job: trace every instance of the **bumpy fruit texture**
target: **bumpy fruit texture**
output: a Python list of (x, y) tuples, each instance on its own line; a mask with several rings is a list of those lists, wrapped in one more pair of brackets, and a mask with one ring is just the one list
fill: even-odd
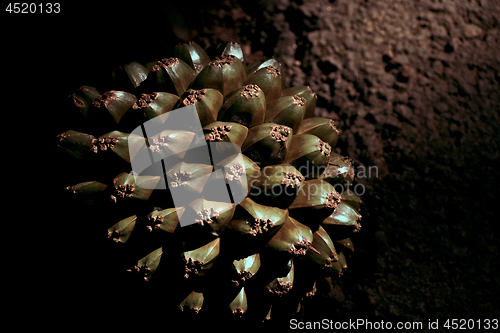
[[(146, 284), (169, 296), (161, 301), (162, 305), (182, 316), (243, 320), (254, 322), (307, 313), (307, 301), (328, 294), (331, 287), (331, 277), (340, 276), (347, 269), (346, 260), (354, 250), (350, 237), (360, 230), (360, 199), (348, 186), (355, 180), (351, 160), (334, 152), (340, 134), (332, 119), (313, 117), (317, 96), (307, 86), (285, 88), (285, 67), (275, 59), (246, 65), (238, 43), (226, 43), (212, 48), (212, 60), (196, 42), (175, 46), (174, 55), (149, 64), (130, 63), (111, 73), (111, 82), (121, 82), (114, 91), (102, 91), (93, 87), (83, 86), (70, 96), (71, 110), (79, 119), (74, 128), (57, 135), (58, 146), (65, 159), (74, 161), (75, 183), (66, 187), (66, 192), (93, 214), (93, 225), (107, 232), (113, 260), (124, 264), (110, 266), (137, 278), (133, 283)], [(204, 133), (194, 133), (189, 124), (179, 124), (178, 128), (165, 128), (164, 124), (175, 120), (162, 117), (173, 110), (194, 105)], [(131, 168), (131, 161), (146, 155), (160, 162), (138, 175)], [(224, 195), (213, 193), (214, 184), (225, 184)], [(175, 206), (173, 196), (190, 200), (183, 206)], [(130, 133), (142, 125), (144, 136)], [(147, 121), (156, 133), (143, 130)]]

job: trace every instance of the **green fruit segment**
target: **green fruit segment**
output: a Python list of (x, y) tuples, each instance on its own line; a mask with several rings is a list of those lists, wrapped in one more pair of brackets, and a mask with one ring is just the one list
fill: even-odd
[(193, 69), (198, 75), (202, 70), (210, 61), (210, 59), (207, 54), (199, 45), (191, 41), (186, 43), (175, 46), (174, 50), (174, 54), (177, 58), (181, 59)]
[(222, 43), (222, 44), (217, 47), (217, 52), (221, 55), (225, 55), (225, 54), (229, 55), (233, 55), (237, 57), (243, 64), (244, 62), (244, 57), (243, 52), (239, 43), (237, 43), (229, 41), (229, 42)]
[(130, 236), (136, 224), (137, 216), (133, 215), (120, 221), (108, 229), (108, 239), (115, 243), (126, 243)]
[(266, 247), (279, 251), (287, 252), (295, 256), (301, 256), (305, 255), (313, 239), (313, 233), (308, 227), (294, 219), (290, 217), (287, 220), (269, 242)]
[(182, 60), (178, 58), (173, 57), (171, 58), (165, 58), (158, 62), (152, 66), (147, 78), (141, 86), (141, 90), (148, 93), (155, 92), (169, 92), (181, 96), (185, 92), (196, 77), (196, 72)]
[(337, 253), (332, 240), (327, 232), (320, 226), (313, 235), (312, 243), (310, 247), (307, 251), (304, 260), (305, 260), (316, 265), (322, 269), (326, 269), (330, 267), (333, 263), (338, 261), (339, 257)]
[(278, 165), (268, 166), (262, 169), (258, 178), (256, 178), (252, 181), (251, 186), (250, 196), (256, 201), (263, 204), (270, 204), (279, 207), (288, 207), (295, 198), (300, 188), (303, 184), (305, 179), (297, 169), (288, 164), (280, 164)]
[(151, 195), (153, 190), (156, 186), (160, 179), (160, 176), (136, 176), (123, 172), (116, 177), (113, 181), (114, 186), (115, 190), (110, 199), (114, 202), (128, 198), (134, 198), (142, 200), (148, 200)]
[(113, 90), (97, 96), (93, 101), (88, 110), (88, 120), (97, 125), (99, 129), (109, 126), (108, 127), (118, 124), (127, 111), (135, 104), (137, 100), (136, 96), (127, 92)]
[(158, 161), (171, 156), (176, 156), (180, 158), (183, 158), (195, 137), (195, 133), (187, 131), (175, 130), (165, 130), (148, 138), (148, 148), (153, 155), (154, 161)]
[(93, 150), (95, 140), (95, 136), (71, 130), (60, 134), (57, 136), (58, 140), (58, 145), (59, 149), (65, 153), (73, 157), (74, 159), (79, 160), (83, 159), (85, 156)]
[(65, 189), (75, 194), (95, 194), (103, 192), (107, 189), (108, 185), (95, 181), (87, 181), (89, 182), (84, 182), (71, 186), (66, 187)]
[(350, 238), (344, 238), (346, 239), (336, 240), (336, 243), (340, 244), (340, 245), (346, 249), (351, 252), (354, 252), (354, 248), (353, 243)]
[(204, 275), (205, 271), (209, 269), (219, 254), (220, 250), (220, 238), (217, 238), (202, 247), (192, 250), (183, 252), (180, 257), (184, 260), (185, 270), (184, 278), (188, 279), (193, 276), (200, 276)]
[(306, 102), (304, 117), (304, 119), (310, 118), (314, 116), (314, 112), (316, 107), (317, 95), (313, 92), (309, 86), (295, 86), (297, 87), (292, 87), (282, 90), (282, 96), (290, 96), (297, 95), (300, 97), (305, 98)]
[(288, 211), (273, 207), (266, 206), (258, 204), (249, 198), (247, 198), (238, 205), (234, 218), (229, 225), (229, 228), (241, 234), (255, 236), (266, 234), (271, 234), (284, 224), (288, 216)]
[(160, 262), (161, 257), (163, 252), (161, 247), (150, 253), (138, 261), (134, 268), (127, 271), (132, 272), (140, 278), (144, 279), (144, 281), (149, 282), (153, 274), (156, 270)]
[(288, 162), (296, 168), (307, 178), (316, 178), (323, 172), (328, 163), (331, 152), (331, 146), (314, 135), (308, 134), (303, 134), (301, 135), (294, 135), (286, 160)]
[(112, 71), (111, 82), (113, 85), (118, 86), (125, 90), (134, 90), (147, 78), (148, 74), (148, 70), (145, 66), (140, 63), (136, 61), (132, 61), (125, 64)]
[(247, 301), (247, 297), (243, 286), (238, 294), (229, 305), (232, 314), (240, 316), (244, 313), (245, 313), (248, 307)]
[(87, 86), (82, 86), (72, 94), (69, 97), (72, 103), (77, 109), (84, 118), (88, 117), (87, 116), (87, 112), (92, 103), (93, 100), (100, 95), (98, 91), (93, 87)]
[(260, 172), (260, 168), (257, 164), (247, 157), (241, 154), (237, 154), (228, 157), (216, 164), (215, 169), (223, 168), (224, 170), (225, 179), (231, 184), (232, 181), (239, 181), (243, 176), (247, 176), (245, 180), (249, 183), (253, 180), (257, 178)]
[(237, 123), (225, 122), (218, 121), (207, 125), (203, 128), (205, 135), (206, 141), (213, 142), (229, 142), (241, 147), (248, 134), (248, 128), (242, 125)]
[(203, 293), (192, 291), (179, 305), (178, 307), (180, 311), (185, 312), (191, 312), (195, 314), (198, 314), (202, 307), (204, 302), (204, 298)]
[(269, 308), (269, 310), (263, 321), (263, 322), (267, 320), (270, 320), (271, 319), (271, 315), (272, 305), (270, 305)]
[(220, 110), (217, 119), (221, 121), (236, 122), (248, 127), (252, 127), (264, 123), (266, 108), (265, 95), (259, 86), (252, 84), (248, 84), (233, 91), (227, 96), (224, 104)]
[(233, 67), (234, 66), (239, 76), (241, 84), (246, 80), (246, 70), (244, 64), (244, 56), (241, 47), (238, 43), (232, 42), (227, 42), (220, 45), (217, 49), (217, 53), (219, 53), (221, 57), (228, 56), (232, 56), (236, 57), (239, 61), (234, 63)]
[(193, 201), (189, 206), (188, 211), (185, 216), (187, 218), (201, 225), (210, 227), (214, 235), (219, 236), (233, 217), (235, 209), (235, 205), (231, 203), (210, 201), (200, 198)]
[(140, 111), (146, 120), (150, 120), (167, 112), (172, 110), (176, 103), (180, 100), (179, 96), (170, 93), (162, 92), (154, 92), (150, 94), (143, 93), (137, 101), (132, 107), (135, 111), (136, 110)]
[(286, 72), (285, 68), (279, 61), (274, 58), (271, 58), (261, 62), (257, 62), (250, 64), (246, 67), (247, 77), (249, 77), (261, 69), (268, 66), (272, 66), (280, 71), (280, 75), (281, 85), (283, 91), (286, 87)]
[(349, 205), (343, 202), (340, 202), (333, 213), (330, 216), (323, 220), (322, 224), (336, 240), (344, 238), (350, 234), (359, 232), (361, 228), (359, 221), (361, 219), (361, 215), (353, 208)]
[(194, 81), (192, 85), (192, 89), (212, 88), (217, 90), (225, 96), (243, 84), (242, 78), (245, 75), (243, 66), (238, 58), (232, 55), (223, 55), (210, 62), (199, 74)]
[(147, 78), (148, 72), (145, 66), (135, 61), (133, 61), (125, 65), (124, 64), (124, 69), (131, 82), (134, 89), (136, 88)]
[(183, 207), (179, 208), (170, 208), (160, 211), (156, 210), (147, 215), (148, 222), (146, 226), (146, 229), (151, 232), (155, 230), (162, 230), (170, 233), (174, 232), (186, 208)]
[(294, 200), (289, 207), (290, 215), (300, 221), (303, 221), (309, 225), (313, 225), (321, 221), (333, 213), (340, 201), (341, 196), (335, 189), (333, 186), (326, 182), (316, 179), (304, 181), (304, 184)]
[(361, 220), (361, 215), (353, 208), (349, 205), (341, 201), (337, 206), (334, 213), (323, 221), (324, 224), (341, 225), (358, 225), (357, 221)]
[(232, 57), (236, 57), (238, 61), (236, 61), (233, 65), (236, 71), (240, 81), (240, 85), (242, 85), (245, 81), (247, 77), (245, 67), (243, 63), (244, 63), (243, 53), (239, 44), (234, 43), (230, 42), (226, 46), (222, 52), (221, 57), (231, 56)]
[(334, 121), (331, 119), (314, 117), (316, 118), (312, 118), (304, 119), (300, 124), (296, 131), (295, 131), (297, 135), (302, 134), (311, 134), (316, 136), (325, 142), (329, 144), (332, 148), (336, 146), (339, 136), (340, 132), (335, 125)]
[(332, 184), (336, 184), (338, 183), (345, 184), (352, 183), (354, 179), (354, 170), (351, 159), (335, 153), (332, 153), (329, 158), (328, 165), (320, 176), (319, 178), (324, 180)]
[(299, 189), (303, 184), (304, 178), (298, 170), (292, 166), (288, 164), (284, 163), (278, 165), (268, 166), (262, 169), (259, 176), (253, 183), (253, 189), (261, 189), (257, 192), (263, 192), (267, 196), (272, 196), (272, 190), (275, 186), (282, 185), (289, 186), (293, 188)]
[(271, 102), (267, 104), (267, 110), (265, 122), (271, 122), (290, 127), (295, 132), (296, 128), (301, 121), (304, 115), (306, 102), (304, 98), (297, 95), (291, 96), (285, 96)]
[(237, 286), (238, 286), (244, 283), (257, 273), (261, 265), (260, 256), (258, 252), (245, 258), (238, 260), (233, 261), (232, 265), (235, 270), (237, 275), (236, 279), (231, 281)]
[(98, 138), (93, 140), (92, 152), (96, 153), (100, 151), (107, 151), (108, 149), (116, 154), (128, 163), (132, 163), (131, 162), (135, 155), (134, 154), (144, 147), (145, 143), (144, 138), (133, 134), (130, 134), (117, 131), (114, 131), (103, 135)]
[(285, 162), (292, 140), (291, 140), (293, 132), (291, 128), (273, 123), (267, 123), (253, 127), (250, 129), (246, 139), (242, 146), (242, 152), (248, 157), (262, 166), (277, 164)]
[(246, 84), (253, 84), (259, 86), (265, 94), (267, 104), (277, 99), (281, 96), (282, 86), (280, 69), (272, 66), (263, 67), (254, 73), (246, 79)]
[(200, 164), (196, 164), (181, 162), (175, 166), (166, 173), (168, 185), (171, 191), (176, 192), (182, 191), (196, 193), (201, 193), (212, 172), (213, 168), (211, 165)]
[(218, 112), (223, 103), (223, 98), (222, 94), (218, 91), (214, 89), (208, 88), (204, 88), (199, 90), (190, 89), (182, 95), (181, 101), (178, 102), (175, 108), (183, 107), (184, 106), (195, 105), (201, 125), (204, 126), (215, 121), (217, 117)]
[(259, 176), (260, 170), (259, 166), (249, 158), (241, 154), (234, 154), (222, 160), (215, 165), (215, 170), (221, 169), (223, 173), (213, 172), (212, 177), (214, 182), (220, 182), (222, 179), (227, 185), (231, 192), (233, 202), (238, 203), (242, 201), (247, 196), (249, 191), (253, 185), (253, 181)]

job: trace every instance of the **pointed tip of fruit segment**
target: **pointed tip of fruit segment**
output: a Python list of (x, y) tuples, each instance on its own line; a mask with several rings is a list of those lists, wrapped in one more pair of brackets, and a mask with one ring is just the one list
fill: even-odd
[(313, 95), (317, 101), (317, 97), (318, 98), (316, 93), (314, 92), (313, 91), (310, 87), (311, 86), (306, 86), (311, 95)]
[(281, 75), (280, 69), (273, 66), (267, 66), (263, 68), (265, 68), (267, 69), (267, 73), (273, 75), (276, 79), (276, 77)]
[(193, 291), (180, 303), (178, 307), (181, 312), (191, 312), (196, 315), (197, 314), (198, 314), (202, 307), (204, 302), (204, 298), (203, 293), (201, 293)]
[(105, 151), (115, 148), (118, 141), (118, 137), (103, 137), (98, 139), (94, 138), (91, 143), (92, 143), (92, 145), (91, 149), (94, 153)]
[(206, 208), (197, 213), (198, 217), (199, 218), (194, 221), (198, 223), (203, 226), (205, 223), (210, 224), (214, 222), (218, 217), (219, 219), (220, 213), (216, 211), (215, 211), (213, 206)]
[(255, 221), (252, 225), (251, 232), (250, 232), (252, 236), (256, 236), (257, 234), (261, 234), (268, 231), (270, 229), (274, 226), (274, 222), (269, 219), (265, 219), (257, 218), (256, 216)]
[(187, 279), (192, 276), (195, 275), (199, 275), (201, 271), (202, 267), (205, 263), (203, 261), (193, 260), (192, 258), (188, 258), (185, 262), (185, 271), (184, 278)]
[(215, 59), (210, 62), (209, 65), (213, 66), (222, 67), (229, 65), (235, 62), (237, 58), (236, 56), (228, 54), (225, 54), (219, 57), (215, 57)]
[(146, 226), (147, 230), (152, 233), (153, 229), (160, 229), (160, 227), (164, 220), (164, 217), (160, 215), (155, 215), (157, 216), (151, 216), (149, 219), (149, 225)]
[(118, 96), (115, 91), (109, 91), (97, 96), (92, 102), (92, 106), (99, 108), (107, 108), (109, 104), (115, 101), (118, 97)]
[(242, 164), (240, 163), (235, 163), (234, 165), (227, 169), (226, 170), (225, 175), (225, 179), (229, 181), (234, 181), (232, 180), (238, 181), (246, 174), (245, 170)]
[(191, 177), (191, 173), (189, 172), (181, 172), (181, 171), (173, 174), (172, 179), (173, 179), (170, 185), (175, 188), (176, 187), (182, 186), (186, 184), (190, 179)]
[(285, 143), (288, 139), (288, 137), (290, 133), (290, 128), (285, 126), (278, 125), (273, 127), (272, 126), (270, 134), (276, 141)]
[(124, 199), (125, 198), (130, 198), (132, 197), (135, 190), (135, 186), (130, 184), (119, 184), (115, 190), (113, 195), (111, 195), (111, 200), (116, 203), (118, 198)]
[(240, 316), (244, 313), (246, 312), (248, 306), (247, 303), (247, 299), (245, 291), (243, 286), (238, 294), (234, 299), (229, 305), (230, 311), (231, 309), (232, 314)]
[(340, 258), (338, 254), (335, 252), (328, 257), (325, 263), (325, 267), (330, 268), (328, 267), (332, 267), (333, 263), (337, 262)]
[(187, 106), (192, 105), (199, 101), (203, 99), (207, 91), (206, 89), (195, 90), (191, 89), (187, 91), (189, 92), (188, 93), (187, 97), (184, 98), (182, 102), (184, 106)]
[(340, 134), (340, 130), (337, 127), (334, 120), (332, 119), (330, 119), (329, 122), (330, 127), (332, 130), (332, 131), (336, 132), (337, 136), (338, 135)]
[(304, 106), (306, 103), (306, 99), (302, 97), (299, 97), (298, 95), (294, 95), (292, 96), (293, 100), (293, 104), (301, 106)]
[(321, 140), (318, 141), (320, 142), (316, 145), (325, 156), (328, 157), (330, 156), (332, 150), (331, 146), (327, 143)]
[(157, 99), (160, 93), (154, 92), (150, 94), (142, 93), (137, 101), (132, 107), (134, 110), (143, 109), (147, 107)]
[(291, 186), (292, 188), (299, 187), (304, 179), (304, 177), (293, 172), (287, 172), (284, 176), (281, 183), (286, 186)]
[(225, 137), (229, 134), (231, 129), (231, 125), (220, 125), (222, 126), (217, 126), (210, 128), (210, 133), (206, 136), (206, 140), (209, 141), (222, 141), (224, 137)]
[(171, 68), (175, 66), (179, 63), (179, 59), (177, 58), (172, 57), (170, 58), (165, 58), (157, 62), (157, 64), (152, 67), (151, 70), (152, 71), (154, 72), (159, 70), (163, 68), (164, 69)]
[(326, 206), (329, 208), (336, 208), (340, 202), (341, 200), (341, 196), (338, 192), (334, 191), (330, 192), (329, 192), (326, 197)]
[(245, 86), (245, 87), (241, 92), (241, 96), (245, 97), (247, 100), (251, 97), (259, 97), (261, 90), (262, 89), (258, 86), (254, 84), (249, 84)]
[(289, 251), (290, 253), (291, 254), (295, 256), (301, 256), (305, 255), (307, 251), (311, 244), (312, 243), (304, 239), (302, 239), (302, 240), (292, 245), (292, 246)]

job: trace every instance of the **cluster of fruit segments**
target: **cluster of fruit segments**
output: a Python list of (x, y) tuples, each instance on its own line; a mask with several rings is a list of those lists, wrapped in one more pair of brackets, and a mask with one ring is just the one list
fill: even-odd
[[(346, 268), (346, 258), (354, 251), (350, 236), (360, 230), (360, 198), (345, 186), (335, 185), (353, 183), (354, 173), (351, 160), (332, 151), (340, 135), (332, 119), (314, 117), (317, 96), (306, 86), (285, 88), (285, 67), (274, 58), (246, 65), (238, 43), (225, 43), (206, 51), (192, 41), (175, 47), (173, 57), (147, 64), (131, 62), (113, 71), (109, 82), (125, 90), (98, 91), (95, 87), (82, 86), (70, 96), (71, 107), (76, 115), (71, 128), (57, 136), (57, 143), (62, 153), (72, 156), (79, 181), (65, 189), (80, 202), (92, 205), (96, 216), (107, 224), (108, 240), (128, 267), (123, 270), (143, 283), (174, 286), (170, 302), (183, 313), (218, 313), (223, 316), (262, 320), (286, 312), (293, 314), (304, 311), (304, 300), (331, 288), (331, 277), (341, 275)], [(139, 174), (130, 166), (145, 159), (152, 165)], [(175, 110), (184, 117), (188, 110), (193, 113), (192, 121), (176, 121)], [(174, 204), (175, 199), (183, 197), (183, 205)], [(220, 184), (225, 185), (224, 191), (213, 191)]]

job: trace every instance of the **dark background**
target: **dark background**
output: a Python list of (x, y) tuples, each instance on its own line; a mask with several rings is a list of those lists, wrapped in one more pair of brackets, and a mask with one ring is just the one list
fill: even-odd
[[(440, 1), (286, 1), (228, 1), (209, 2), (196, 1), (106, 5), (86, 2), (63, 8), (61, 15), (2, 15), (2, 36), (4, 43), (4, 82), (17, 91), (3, 103), (19, 105), (27, 95), (35, 98), (21, 114), (34, 124), (37, 135), (52, 137), (64, 131), (62, 101), (81, 84), (91, 85), (103, 73), (129, 60), (148, 61), (170, 56), (175, 43), (191, 39), (203, 46), (229, 40), (241, 42), (248, 61), (275, 56), (287, 66), (287, 85), (309, 85), (318, 95), (316, 115), (336, 119), (342, 131), (337, 150), (353, 158), (356, 168), (376, 166), (379, 174), (357, 180), (368, 190), (363, 196), (361, 233), (354, 239), (356, 250), (348, 263), (349, 268), (320, 309), (317, 315), (338, 321), (361, 318), (390, 321), (423, 321), (425, 329), (428, 319), (500, 318), (498, 231), (498, 170), (500, 151), (500, 4), (495, 1), (444, 0)], [(71, 296), (60, 297), (61, 305), (84, 302), (99, 295), (85, 294), (94, 280), (85, 260), (85, 237), (66, 235), (61, 244), (50, 241), (51, 254), (74, 250), (73, 265), (59, 267), (67, 273), (52, 273)], [(60, 218), (56, 203), (46, 206), (56, 222), (50, 227), (62, 231), (71, 217)], [(40, 172), (50, 172), (53, 161), (38, 162)], [(73, 313), (76, 321), (82, 321), (80, 314), (91, 320), (92, 310)], [(43, 158), (46, 147), (42, 146), (36, 153)], [(63, 181), (62, 176), (52, 183), (59, 186)], [(94, 306), (106, 308), (98, 298)], [(8, 112), (8, 116), (19, 117), (19, 113)]]

